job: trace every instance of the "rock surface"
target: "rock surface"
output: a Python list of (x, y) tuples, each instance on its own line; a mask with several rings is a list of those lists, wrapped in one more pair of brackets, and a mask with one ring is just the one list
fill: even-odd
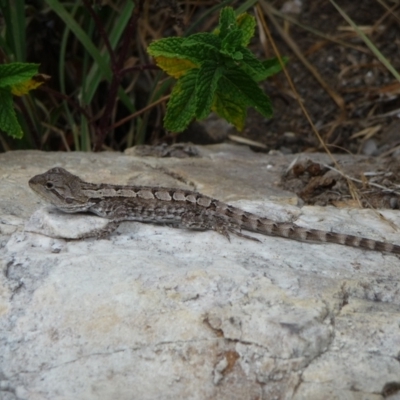
[[(214, 232), (196, 232), (133, 222), (125, 223), (107, 240), (66, 240), (61, 238), (104, 222), (95, 217), (57, 214), (43, 206), (26, 184), (29, 178), (58, 164), (88, 181), (184, 187), (195, 190), (259, 214), (282, 221), (291, 220), (303, 226), (349, 233), (400, 243), (395, 228), (372, 210), (297, 207), (297, 197), (276, 187), (275, 183), (294, 157), (253, 153), (242, 147), (219, 145), (200, 149), (201, 157), (181, 159), (142, 157), (112, 153), (89, 154), (71, 153), (14, 152), (0, 155), (0, 238), (1, 242), (0, 313), (0, 400), (127, 399), (367, 399), (400, 398), (400, 259), (393, 255), (367, 251), (331, 244), (309, 244), (259, 235), (260, 243), (236, 237), (231, 242)], [(399, 211), (381, 211), (387, 220), (400, 227)], [(311, 155), (315, 159), (325, 156)]]

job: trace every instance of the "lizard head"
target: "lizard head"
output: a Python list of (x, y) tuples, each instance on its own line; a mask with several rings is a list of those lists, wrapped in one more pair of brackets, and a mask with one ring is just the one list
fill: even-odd
[(75, 212), (84, 211), (87, 207), (87, 198), (82, 191), (81, 185), (85, 183), (78, 177), (74, 175), (62, 168), (58, 167), (51, 169), (44, 173), (35, 176), (29, 180), (29, 185), (33, 191), (46, 201), (64, 212)]

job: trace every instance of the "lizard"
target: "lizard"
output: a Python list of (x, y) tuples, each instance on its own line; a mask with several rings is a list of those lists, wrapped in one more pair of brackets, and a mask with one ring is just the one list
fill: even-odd
[(90, 232), (83, 237), (97, 236), (99, 238), (108, 236), (124, 221), (136, 221), (171, 225), (175, 227), (198, 230), (213, 230), (225, 236), (230, 240), (230, 233), (249, 239), (260, 241), (256, 238), (242, 233), (243, 230), (271, 236), (275, 236), (305, 242), (332, 243), (370, 250), (400, 254), (400, 245), (375, 240), (347, 234), (304, 228), (289, 222), (277, 222), (240, 209), (223, 202), (190, 190), (159, 187), (87, 183), (77, 176), (60, 167), (55, 167), (42, 174), (36, 175), (29, 180), (29, 187), (46, 201), (65, 213), (91, 213), (110, 220), (107, 226), (100, 231)]

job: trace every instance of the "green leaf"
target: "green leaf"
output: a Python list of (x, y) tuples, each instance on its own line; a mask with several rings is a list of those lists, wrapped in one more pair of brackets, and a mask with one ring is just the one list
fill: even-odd
[(154, 58), (157, 65), (169, 75), (177, 79), (178, 79), (184, 75), (190, 70), (194, 68), (198, 68), (198, 66), (191, 61), (186, 59), (172, 58), (168, 58), (161, 56), (159, 56)]
[(178, 38), (169, 38), (160, 40), (151, 44), (148, 51), (155, 59), (158, 65), (171, 75), (179, 79), (172, 93), (165, 119), (165, 128), (177, 132), (182, 131), (194, 117), (201, 120), (208, 115), (211, 109), (234, 125), (239, 130), (243, 129), (248, 107), (253, 107), (264, 116), (269, 117), (273, 114), (270, 99), (260, 88), (256, 83), (280, 71), (280, 66), (275, 59), (262, 62), (257, 59), (251, 51), (246, 48), (254, 34), (256, 23), (255, 18), (245, 13), (236, 17), (233, 8), (227, 7), (221, 11), (219, 24), (213, 33), (200, 33), (192, 35), (184, 39)]
[(212, 33), (198, 33), (190, 36), (184, 39), (184, 44), (186, 45), (190, 45), (194, 43), (200, 43), (207, 44), (214, 47), (219, 50), (221, 46), (221, 39), (216, 35)]
[(196, 82), (196, 116), (199, 120), (203, 119), (207, 117), (211, 110), (210, 109), (213, 102), (214, 95), (217, 88), (218, 81), (222, 75), (222, 69), (217, 63), (210, 61), (205, 61), (202, 65), (198, 71)]
[(220, 79), (216, 93), (214, 97), (212, 108), (213, 111), (222, 118), (226, 119), (229, 123), (233, 124), (238, 131), (241, 131), (244, 127), (247, 111), (247, 105), (241, 98), (237, 96), (238, 92), (234, 86), (230, 85), (230, 81), (226, 82), (223, 78)]
[(259, 87), (256, 82), (252, 79), (242, 70), (238, 68), (233, 69), (233, 68), (224, 72), (223, 76), (223, 80), (225, 83), (235, 87), (237, 91), (237, 95), (249, 106), (253, 107), (264, 116), (268, 118), (272, 117), (272, 106), (269, 98)]
[(152, 57), (162, 56), (171, 58), (172, 57), (174, 58), (182, 51), (180, 50), (185, 39), (178, 37), (171, 37), (169, 38), (161, 39), (154, 41), (148, 46), (147, 51)]
[(4, 64), (0, 65), (0, 88), (2, 88), (18, 84), (28, 80), (38, 73), (39, 64), (26, 63), (22, 63), (14, 62), (16, 63)]
[(241, 61), (243, 59), (243, 55), (241, 51), (237, 51), (232, 54), (232, 58), (237, 61)]
[[(226, 35), (222, 41), (221, 49), (221, 53), (230, 56), (236, 60), (238, 55), (235, 53), (239, 53), (241, 55), (240, 51), (237, 51), (241, 45), (241, 43), (243, 35), (242, 31), (238, 30), (233, 30)], [(239, 60), (243, 58), (243, 56), (239, 56)]]
[(198, 41), (188, 41), (186, 38), (169, 38), (161, 39), (151, 43), (147, 49), (148, 53), (154, 57), (162, 56), (168, 58), (174, 58), (187, 59), (199, 66), (204, 59), (212, 58), (213, 53), (217, 55), (217, 50), (214, 46)]
[(233, 30), (234, 30), (238, 29), (235, 12), (234, 11), (232, 7), (226, 7), (221, 10), (221, 12), (219, 22), (219, 35), (223, 40), (227, 34)]
[[(265, 79), (268, 77), (276, 74), (282, 70), (282, 66), (279, 62), (278, 58), (272, 58), (262, 62), (263, 65), (266, 70), (267, 74), (263, 79)], [(286, 65), (288, 61), (288, 57), (282, 57), (282, 61), (284, 65)]]
[[(269, 77), (276, 74), (282, 70), (281, 66), (278, 59), (276, 58), (269, 59), (262, 62), (255, 57), (251, 51), (246, 48), (242, 48), (241, 52), (243, 55), (243, 62), (239, 63), (240, 68), (250, 76), (257, 82), (264, 80)], [(286, 64), (288, 60), (285, 56), (281, 60)]]
[(197, 60), (199, 65), (205, 60), (210, 59), (214, 60), (218, 60), (219, 52), (219, 48), (216, 48), (215, 46), (204, 43), (196, 42), (185, 42), (181, 48), (181, 53), (179, 56), (182, 58), (187, 58), (193, 60)]
[(18, 122), (17, 117), (15, 111), (13, 107), (13, 99), (10, 90), (0, 88), (1, 107), (0, 108), (0, 130), (7, 133), (8, 135), (19, 139), (23, 136), (23, 132)]
[(251, 38), (254, 36), (256, 24), (255, 18), (247, 13), (243, 13), (238, 16), (236, 20), (239, 28), (243, 34), (241, 44), (243, 47), (247, 47), (250, 42)]
[(180, 132), (184, 130), (195, 116), (196, 110), (196, 80), (199, 69), (192, 69), (179, 79), (172, 91), (170, 99), (168, 103), (167, 110), (164, 120), (164, 124), (165, 128), (173, 132)]
[(239, 64), (240, 68), (250, 76), (257, 82), (262, 80), (266, 78), (268, 72), (261, 61), (258, 60), (250, 50), (246, 48), (242, 48), (241, 50), (243, 57), (243, 61)]
[(33, 78), (25, 81), (11, 86), (11, 93), (14, 95), (18, 96), (22, 96), (26, 94), (30, 91), (35, 89), (43, 84), (44, 82), (39, 79), (35, 79), (35, 77)]

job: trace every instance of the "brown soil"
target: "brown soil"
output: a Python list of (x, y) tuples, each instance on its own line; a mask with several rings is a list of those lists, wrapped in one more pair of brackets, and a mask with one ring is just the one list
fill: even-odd
[[(372, 53), (328, 0), (304, 1), (299, 14), (291, 15), (299, 23), (345, 43), (346, 46), (319, 37), (287, 21), (286, 32), (303, 54), (342, 103), (341, 108), (297, 57), (269, 22), (272, 33), (281, 54), (290, 58), (287, 68), (289, 74), (312, 120), (331, 152), (349, 152), (355, 154), (379, 155), (392, 154), (395, 146), (400, 146), (400, 122), (398, 117), (400, 113), (400, 84)], [(280, 74), (265, 84), (265, 89), (272, 99), (274, 110), (274, 118), (266, 120), (255, 112), (250, 112), (244, 135), (248, 138), (265, 144), (268, 150), (275, 149), (287, 153), (322, 151), (323, 149), (302, 112), (284, 74)], [(364, 0), (356, 2), (338, 1), (339, 4), (358, 26), (362, 26), (374, 44), (391, 63), (396, 70), (400, 70), (400, 34), (399, 21), (375, 0)], [(282, 0), (274, 3), (275, 9), (279, 10), (287, 2)], [(280, 18), (275, 17), (281, 26), (285, 25)]]
[[(279, 17), (275, 18), (300, 50), (301, 54), (309, 61), (339, 100), (335, 102), (329, 93), (297, 57), (268, 19), (268, 24), (281, 54), (291, 58), (286, 68), (304, 104), (322, 138), (332, 153), (347, 153), (368, 155), (361, 161), (356, 161), (351, 165), (341, 166), (347, 176), (358, 179), (361, 183), (353, 182), (363, 206), (398, 208), (399, 198), (397, 194), (368, 184), (370, 182), (393, 190), (399, 187), (400, 125), (400, 84), (367, 47), (328, 0), (303, 1), (300, 12), (290, 16), (301, 24), (345, 43), (341, 44), (317, 36), (291, 22), (284, 22)], [(286, 154), (302, 152), (325, 151), (308, 123), (284, 74), (280, 74), (264, 84), (265, 89), (272, 99), (274, 110), (274, 118), (267, 120), (251, 110), (243, 136), (266, 145), (266, 151), (277, 150)], [(374, 44), (390, 62), (396, 70), (400, 70), (400, 51), (399, 5), (389, 4), (395, 10), (389, 14), (377, 0), (363, 0), (354, 2), (344, 1), (337, 2), (358, 26), (362, 27)], [(308, 204), (333, 204), (348, 203), (354, 196), (350, 195), (348, 181), (335, 172), (315, 163), (302, 161), (299, 165), (292, 167), (282, 179), (282, 187), (295, 192)], [(280, 0), (273, 3), (275, 9), (280, 10), (287, 1)], [(263, 52), (260, 48), (252, 48), (256, 52)]]

